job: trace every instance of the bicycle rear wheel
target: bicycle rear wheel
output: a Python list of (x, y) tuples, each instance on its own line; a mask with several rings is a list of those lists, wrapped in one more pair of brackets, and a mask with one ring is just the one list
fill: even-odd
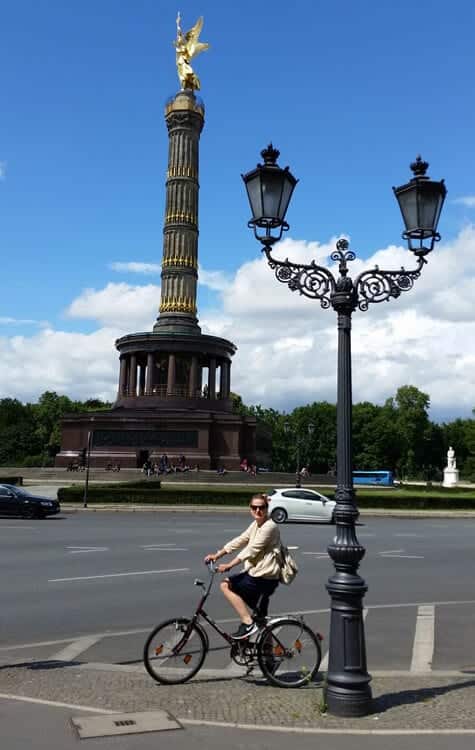
[(318, 638), (306, 624), (296, 619), (288, 618), (283, 618), (270, 623), (263, 632), (257, 645), (257, 653), (259, 665), (265, 677), (274, 685), (286, 688), (299, 687), (309, 683), (318, 672), (321, 660), (321, 646)]
[(204, 661), (207, 650), (206, 638), (201, 628), (186, 618), (175, 618), (161, 623), (151, 632), (145, 644), (143, 657), (145, 666), (151, 677), (159, 683), (168, 684), (181, 684), (192, 678), (200, 669)]

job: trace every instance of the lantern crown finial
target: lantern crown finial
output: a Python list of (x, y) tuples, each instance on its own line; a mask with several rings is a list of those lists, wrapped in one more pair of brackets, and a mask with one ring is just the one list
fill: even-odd
[(424, 161), (420, 155), (417, 155), (416, 160), (409, 165), (414, 174), (415, 178), (419, 178), (424, 177), (428, 180), (428, 176), (426, 174), (429, 164), (428, 162)]
[(278, 149), (274, 148), (272, 142), (266, 148), (261, 151), (261, 155), (264, 160), (265, 165), (276, 165), (276, 162), (281, 152)]

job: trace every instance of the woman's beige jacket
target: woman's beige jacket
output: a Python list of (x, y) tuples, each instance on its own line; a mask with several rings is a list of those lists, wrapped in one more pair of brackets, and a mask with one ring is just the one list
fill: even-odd
[(245, 548), (239, 553), (238, 557), (244, 564), (244, 569), (250, 576), (277, 579), (280, 574), (279, 554), (280, 546), (280, 534), (278, 526), (269, 518), (259, 527), (255, 520), (243, 533), (226, 543), (223, 548), (228, 554), (243, 547)]

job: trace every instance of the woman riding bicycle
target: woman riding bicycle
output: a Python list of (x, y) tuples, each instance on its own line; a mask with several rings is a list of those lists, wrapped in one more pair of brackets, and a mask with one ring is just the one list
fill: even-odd
[(238, 615), (241, 621), (239, 628), (231, 637), (238, 639), (247, 638), (259, 629), (250, 614), (248, 607), (254, 610), (258, 607), (258, 614), (262, 617), (267, 614), (268, 599), (273, 593), (279, 584), (280, 567), (278, 550), (280, 549), (280, 535), (278, 527), (268, 516), (268, 497), (264, 494), (257, 494), (252, 497), (249, 507), (254, 520), (245, 531), (225, 544), (222, 549), (205, 557), (205, 562), (215, 561), (230, 553), (243, 548), (241, 552), (229, 562), (218, 565), (218, 572), (224, 573), (244, 562), (244, 571), (230, 576), (221, 582), (220, 587), (225, 597)]

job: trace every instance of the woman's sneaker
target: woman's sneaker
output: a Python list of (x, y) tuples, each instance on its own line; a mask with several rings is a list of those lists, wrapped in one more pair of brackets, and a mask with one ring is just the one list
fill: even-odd
[(237, 631), (230, 636), (234, 639), (242, 639), (247, 638), (256, 632), (257, 632), (258, 628), (255, 622), (251, 622), (253, 623), (247, 625), (243, 623), (241, 623)]

